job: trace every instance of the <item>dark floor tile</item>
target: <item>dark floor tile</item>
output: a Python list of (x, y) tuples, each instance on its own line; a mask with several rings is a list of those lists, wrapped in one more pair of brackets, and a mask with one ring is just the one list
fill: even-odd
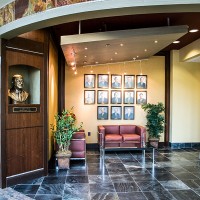
[(175, 166), (177, 167), (164, 167), (166, 170), (173, 173), (174, 172), (187, 172), (187, 170), (180, 166)]
[(196, 179), (197, 177), (191, 173), (189, 172), (172, 172), (173, 175), (177, 177), (177, 178), (181, 180), (192, 179)]
[(68, 171), (69, 170), (64, 169), (66, 170), (62, 169), (59, 169), (55, 170), (50, 169), (48, 172), (48, 176), (66, 176)]
[(90, 188), (90, 192), (93, 193), (110, 193), (115, 192), (115, 191), (114, 187), (112, 183), (103, 183), (99, 184), (89, 184)]
[(88, 175), (108, 175), (108, 172), (106, 168), (104, 167), (105, 168), (100, 169), (102, 168), (98, 168), (94, 169), (95, 168), (91, 169), (88, 169)]
[(131, 192), (129, 193), (118, 193), (119, 199), (122, 200), (146, 200), (146, 198), (142, 192)]
[(144, 192), (144, 194), (148, 200), (176, 200), (170, 192), (162, 190), (160, 191), (154, 191)]
[(78, 194), (76, 195), (81, 194), (88, 194), (89, 190), (89, 184), (85, 183), (73, 183), (75, 184), (70, 183), (66, 183), (64, 189), (64, 195), (69, 194), (74, 194), (72, 195)]
[(129, 173), (129, 174), (134, 175), (142, 175), (149, 174), (149, 171), (145, 168), (138, 168), (129, 166), (127, 167), (126, 168)]
[(200, 198), (200, 196), (195, 193), (194, 191), (190, 190), (171, 190), (170, 193), (178, 200), (192, 200), (196, 199), (194, 200), (199, 200)]
[(111, 164), (107, 164), (106, 166), (109, 174), (111, 175), (114, 174), (112, 175), (121, 174), (130, 174), (128, 172), (122, 163), (114, 163), (116, 164), (109, 163)]
[(47, 195), (36, 195), (35, 198), (37, 200), (62, 200), (62, 196), (61, 195), (49, 194)]
[(114, 183), (114, 185), (116, 192), (129, 192), (140, 191), (140, 190), (136, 183), (134, 182), (130, 182), (132, 183)]
[(200, 166), (196, 165), (198, 166), (183, 166), (183, 168), (190, 172), (200, 172)]
[[(27, 194), (26, 195), (26, 196), (31, 198), (34, 199), (35, 199), (35, 196), (37, 195)], [(0, 199), (1, 200), (1, 197)]]
[(83, 176), (86, 175), (84, 176), (88, 175), (88, 170), (86, 169), (70, 169), (67, 171), (67, 175), (72, 175)]
[(134, 182), (133, 177), (132, 179), (131, 175), (110, 175), (110, 177), (112, 181), (112, 182), (116, 183), (129, 182)]
[(186, 190), (190, 188), (180, 180), (170, 180), (168, 181), (160, 181), (161, 184), (165, 189), (170, 190)]
[(72, 175), (66, 177), (66, 183), (89, 183), (88, 178), (88, 176), (70, 176)]
[(89, 182), (89, 183), (93, 184), (104, 183), (111, 183), (111, 180), (109, 176), (107, 175), (90, 175), (88, 176)]
[(41, 185), (42, 181), (43, 183), (44, 177), (40, 177), (42, 178), (32, 179), (24, 182), (23, 184), (28, 184), (37, 185)]
[(164, 172), (166, 173), (160, 173), (154, 174), (154, 177), (159, 181), (175, 180), (177, 180), (177, 178), (168, 172)]
[(38, 190), (37, 194), (55, 194), (62, 195), (64, 190), (64, 184), (44, 184), (40, 186)]
[(200, 188), (200, 179), (195, 179), (197, 180), (182, 180), (182, 182), (186, 184), (186, 185), (192, 189), (196, 189)]
[(137, 184), (141, 190), (142, 191), (160, 191), (164, 189), (161, 184), (157, 181), (155, 180), (151, 180), (153, 181), (136, 181)]
[(98, 193), (94, 194), (96, 193), (93, 194), (92, 192), (91, 196), (91, 200), (119, 200), (117, 193)]
[(66, 179), (66, 177), (65, 176), (61, 176), (53, 177), (55, 176), (51, 176), (49, 177), (45, 177), (42, 183), (42, 185), (45, 184), (64, 184)]
[(164, 168), (162, 167), (153, 167), (151, 168), (147, 168), (148, 171), (152, 174), (165, 173), (168, 171)]
[(38, 188), (41, 186), (37, 185), (25, 185), (21, 184), (19, 185), (15, 185), (17, 186), (13, 189), (21, 193), (26, 194), (36, 194), (38, 190)]
[(62, 199), (63, 200), (90, 200), (90, 196), (88, 192), (87, 194), (85, 193), (83, 194), (79, 193), (77, 194), (64, 194), (64, 195)]
[(118, 158), (110, 158), (112, 159), (108, 158), (110, 159), (105, 159), (105, 164), (112, 163), (122, 163), (122, 161)]
[(155, 180), (155, 177), (151, 174), (133, 174), (135, 175), (131, 175), (134, 180), (137, 181), (142, 181), (149, 180), (147, 181), (154, 180)]

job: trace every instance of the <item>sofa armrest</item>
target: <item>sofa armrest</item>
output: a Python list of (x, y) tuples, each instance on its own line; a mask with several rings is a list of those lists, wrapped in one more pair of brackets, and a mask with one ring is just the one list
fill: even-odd
[(140, 143), (141, 141), (141, 146), (144, 147), (146, 143), (146, 128), (142, 126), (136, 126), (136, 134), (139, 134), (141, 136), (141, 140)]
[(98, 142), (101, 147), (104, 148), (104, 144), (105, 134), (105, 127), (101, 125), (99, 125), (98, 128)]

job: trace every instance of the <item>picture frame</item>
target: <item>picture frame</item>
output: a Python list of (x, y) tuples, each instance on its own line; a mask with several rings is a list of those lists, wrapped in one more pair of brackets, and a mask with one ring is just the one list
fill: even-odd
[(136, 77), (136, 81), (137, 89), (147, 89), (147, 75), (137, 75)]
[(95, 83), (96, 75), (94, 74), (84, 74), (84, 88), (95, 88)]
[(137, 91), (136, 94), (136, 100), (137, 98), (136, 103), (139, 104), (146, 104), (147, 102), (147, 91)]
[(108, 106), (97, 106), (97, 120), (108, 120), (109, 113)]
[(111, 77), (111, 88), (114, 89), (121, 89), (122, 87), (122, 75), (116, 75), (112, 74)]
[(121, 120), (122, 118), (122, 107), (120, 106), (111, 106), (111, 120)]
[(121, 104), (122, 102), (122, 94), (121, 90), (111, 90), (111, 104)]
[(98, 90), (97, 93), (97, 103), (100, 104), (108, 104), (109, 100), (109, 94), (107, 90)]
[(109, 88), (109, 75), (107, 74), (98, 74), (97, 77), (97, 87), (100, 88)]
[(135, 87), (135, 75), (124, 75), (124, 89), (134, 89)]
[(95, 104), (95, 90), (84, 90), (84, 103), (85, 105), (90, 104)]
[(134, 120), (135, 116), (135, 107), (133, 106), (124, 106), (124, 120)]
[(123, 101), (124, 104), (134, 104), (135, 98), (135, 91), (133, 90), (124, 90)]

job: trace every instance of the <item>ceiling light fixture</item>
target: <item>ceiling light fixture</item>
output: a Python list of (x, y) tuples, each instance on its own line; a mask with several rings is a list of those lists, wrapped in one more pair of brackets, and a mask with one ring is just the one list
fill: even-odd
[(88, 50), (88, 48), (86, 47), (83, 49)]
[(116, 55), (119, 53), (115, 52), (115, 56)]
[(86, 54), (84, 57), (87, 58)]
[(155, 39), (154, 43), (158, 43), (157, 39), (156, 41)]
[(73, 56), (74, 60), (75, 61), (71, 62), (73, 72), (74, 70), (75, 72), (74, 73), (76, 76), (77, 72), (76, 59), (75, 55), (77, 54), (75, 53), (74, 49), (72, 49), (72, 53), (71, 53)]
[(93, 73), (93, 69), (91, 65), (91, 69), (90, 72)]
[(173, 44), (177, 44), (181, 42), (177, 40), (178, 41), (174, 41)]
[(145, 53), (147, 50), (148, 49), (144, 49)]
[(107, 47), (108, 47), (111, 45), (109, 44), (104, 45)]
[(120, 45), (121, 47), (125, 45), (123, 44), (122, 42)]
[(97, 61), (94, 63), (98, 64), (100, 62)]
[(193, 29), (189, 30), (190, 33), (194, 33), (200, 31), (197, 29)]

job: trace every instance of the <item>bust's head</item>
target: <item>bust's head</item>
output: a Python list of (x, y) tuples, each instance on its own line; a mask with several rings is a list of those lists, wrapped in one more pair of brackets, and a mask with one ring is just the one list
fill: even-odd
[(17, 74), (13, 76), (12, 79), (12, 87), (16, 89), (21, 90), (23, 89), (24, 79), (23, 81), (23, 76), (18, 74)]

